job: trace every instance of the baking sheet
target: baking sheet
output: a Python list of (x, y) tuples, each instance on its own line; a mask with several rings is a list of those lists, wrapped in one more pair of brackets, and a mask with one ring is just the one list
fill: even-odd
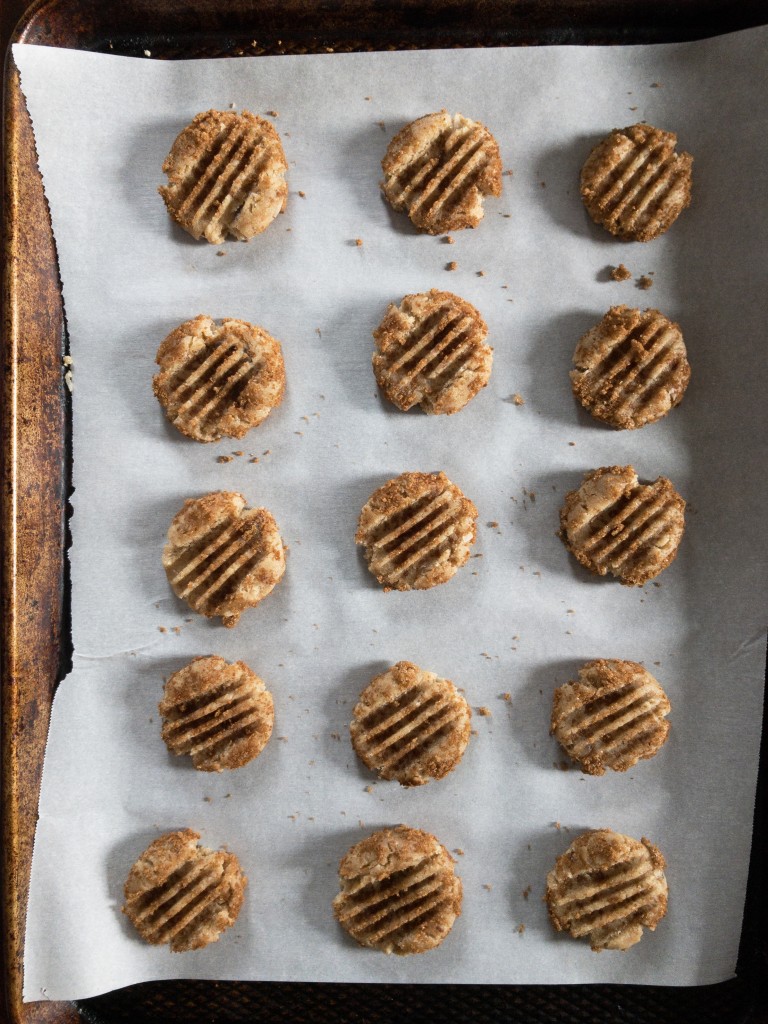
[[(13, 48), (33, 122), (59, 255), (74, 367), (73, 670), (54, 700), (32, 874), (25, 960), (25, 999), (84, 997), (133, 982), (168, 977), (501, 983), (606, 982), (700, 985), (731, 977), (736, 960), (751, 833), (765, 647), (761, 455), (764, 451), (765, 209), (757, 168), (766, 162), (764, 28), (703, 42), (660, 46), (362, 54), (165, 63), (24, 46)], [(198, 244), (170, 223), (155, 190), (174, 135), (200, 110), (233, 105), (276, 117), (289, 162), (289, 210), (251, 244)], [(168, 427), (150, 391), (156, 347), (172, 326), (200, 312), (258, 322), (283, 341), (288, 378), (285, 403), (243, 441), (198, 447)], [(464, 913), (443, 946), (423, 957), (395, 959), (356, 947), (332, 920), (337, 865), (347, 848), (375, 828), (403, 821), (433, 831), (455, 854), (465, 890)], [(159, 559), (168, 523), (186, 497), (231, 488), (272, 509), (290, 548), (288, 572), (273, 594), (231, 631), (194, 615), (169, 592)], [(399, 413), (378, 396), (370, 368), (371, 333), (390, 301), (429, 287), (449, 288), (476, 304), (488, 322), (496, 359), (490, 386), (451, 419)], [(666, 853), (671, 894), (668, 917), (627, 954), (599, 954), (551, 931), (540, 897), (553, 860), (582, 829), (605, 826), (652, 839)], [(508, 176), (478, 231), (457, 233), (455, 244), (417, 234), (378, 195), (379, 163), (391, 135), (413, 117), (444, 106), (484, 121), (498, 138)], [(691, 504), (680, 556), (655, 585), (631, 590), (581, 571), (554, 536), (562, 496), (594, 466), (630, 462), (645, 479), (668, 474)], [(659, 424), (629, 434), (609, 431), (575, 408), (567, 375), (575, 340), (614, 303), (656, 306), (683, 325), (694, 375), (683, 405)], [(404, 657), (456, 681), (478, 713), (465, 760), (449, 778), (411, 792), (376, 780), (357, 763), (346, 734), (356, 695), (376, 672)], [(374, 488), (405, 469), (444, 470), (479, 507), (478, 555), (449, 584), (426, 593), (384, 594), (371, 579), (352, 541), (359, 509)], [(177, 955), (141, 944), (119, 911), (128, 867), (156, 834), (187, 825), (237, 853), (251, 882), (237, 926), (201, 953)], [(659, 756), (622, 776), (595, 779), (558, 768), (564, 757), (547, 734), (552, 689), (598, 655), (645, 661), (673, 702), (671, 738)], [(163, 678), (199, 653), (244, 659), (268, 682), (277, 703), (274, 737), (258, 761), (235, 773), (210, 778), (169, 757), (160, 739), (157, 709)], [(590, 147), (612, 127), (643, 119), (674, 130), (695, 158), (695, 202), (666, 236), (646, 246), (618, 243), (589, 222), (578, 197), (577, 171)], [(623, 261), (633, 272), (631, 282), (611, 282), (605, 268)], [(652, 291), (637, 290), (636, 279), (652, 271)]]

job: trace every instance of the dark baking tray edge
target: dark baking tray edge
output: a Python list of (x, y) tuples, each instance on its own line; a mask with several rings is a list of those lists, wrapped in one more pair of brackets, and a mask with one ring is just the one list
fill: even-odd
[[(589, 1020), (753, 1022), (768, 1020), (768, 950), (758, 909), (765, 894), (760, 871), (768, 813), (764, 730), (750, 875), (737, 978), (717, 986), (685, 990), (632, 986), (470, 986), (314, 985), (279, 983), (154, 982), (74, 1003), (21, 1003), (22, 967), (27, 890), (44, 749), (53, 694), (69, 660), (70, 645), (66, 569), (66, 502), (70, 481), (69, 415), (60, 362), (66, 349), (66, 328), (54, 241), (36, 159), (32, 129), (13, 62), (7, 58), (4, 83), (4, 228), (2, 254), (3, 376), (0, 465), (2, 533), (2, 625), (0, 661), (2, 676), (2, 881), (4, 1013), (1, 1020), (68, 1024), (84, 1017), (90, 1021), (301, 1020), (321, 1015), (328, 1020), (466, 1020), (585, 1021)], [(10, 33), (7, 8), (23, 9), (18, 0), (3, 8), (3, 47), (13, 41), (167, 58), (461, 46), (677, 41), (749, 27), (768, 20), (764, 3), (729, 4), (710, 0), (645, 0), (522, 0), (514, 5), (498, 0), (474, 4), (458, 0), (313, 3), (237, 0), (223, 9), (218, 0), (131, 0), (121, 5), (95, 0), (36, 0)]]

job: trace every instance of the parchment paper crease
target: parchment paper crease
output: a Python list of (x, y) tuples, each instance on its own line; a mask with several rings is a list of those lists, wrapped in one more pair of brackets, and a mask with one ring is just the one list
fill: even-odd
[[(503, 983), (614, 982), (692, 985), (726, 979), (735, 966), (750, 846), (765, 650), (764, 494), (766, 267), (766, 29), (701, 42), (650, 47), (520, 49), (159, 62), (23, 46), (13, 49), (33, 120), (58, 249), (74, 367), (73, 672), (60, 686), (53, 709), (32, 874), (25, 960), (25, 999), (83, 997), (142, 980), (173, 977)], [(291, 169), (288, 212), (251, 244), (201, 245), (172, 225), (157, 194), (161, 163), (177, 133), (197, 111), (234, 105), (260, 113), (274, 110)], [(198, 446), (168, 427), (150, 390), (157, 345), (173, 326), (200, 312), (258, 322), (283, 341), (288, 377), (286, 402), (243, 442)], [(338, 859), (374, 828), (403, 821), (434, 832), (456, 855), (465, 890), (464, 913), (441, 948), (423, 957), (394, 959), (355, 947), (331, 918)], [(232, 632), (194, 615), (171, 595), (159, 560), (166, 529), (186, 497), (231, 488), (273, 511), (291, 551), (281, 586)], [(431, 287), (450, 288), (475, 304), (487, 319), (496, 359), (490, 386), (454, 418), (401, 414), (380, 399), (370, 370), (371, 334), (390, 300)], [(541, 899), (547, 870), (581, 829), (605, 826), (654, 840), (668, 858), (669, 916), (628, 953), (594, 955), (585, 944), (552, 934)], [(391, 135), (411, 118), (442, 107), (480, 119), (496, 134), (509, 175), (477, 231), (457, 233), (455, 245), (417, 233), (379, 197), (380, 160)], [(357, 694), (375, 672), (403, 657), (455, 680), (481, 714), (463, 763), (449, 778), (411, 792), (375, 780), (355, 762), (347, 727)], [(653, 585), (635, 590), (582, 572), (554, 535), (562, 497), (591, 467), (631, 462), (645, 479), (668, 474), (691, 505), (678, 561)], [(683, 326), (694, 376), (684, 403), (664, 421), (636, 432), (612, 432), (580, 412), (572, 398), (567, 374), (576, 340), (614, 303), (656, 306)], [(405, 469), (445, 470), (481, 510), (477, 554), (450, 584), (425, 593), (385, 594), (374, 584), (352, 542), (359, 509), (376, 486)], [(132, 862), (155, 835), (187, 825), (237, 853), (251, 882), (237, 926), (206, 951), (181, 956), (142, 944), (120, 913), (123, 881)], [(588, 659), (601, 656), (643, 660), (657, 675), (673, 701), (671, 738), (659, 756), (622, 776), (592, 778), (556, 767), (564, 757), (547, 734), (552, 691)], [(258, 762), (214, 778), (170, 758), (160, 738), (157, 709), (163, 678), (197, 654), (244, 658), (269, 684), (277, 705), (274, 737)], [(590, 222), (578, 198), (578, 170), (590, 148), (607, 130), (643, 119), (674, 131), (694, 159), (694, 203), (667, 235), (647, 245), (620, 244)], [(634, 281), (612, 283), (604, 269), (624, 262)], [(633, 279), (653, 272), (653, 290), (640, 292)]]

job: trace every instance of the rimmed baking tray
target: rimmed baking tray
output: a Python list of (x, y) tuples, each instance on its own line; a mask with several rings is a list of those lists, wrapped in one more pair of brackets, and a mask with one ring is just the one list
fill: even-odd
[[(4, 83), (3, 391), (0, 454), (2, 537), (2, 880), (4, 1020), (19, 1022), (130, 1021), (279, 1021), (314, 1020), (371, 1022), (397, 1020), (568, 1022), (754, 1022), (768, 1020), (768, 940), (760, 924), (768, 813), (766, 750), (763, 744), (747, 902), (737, 977), (721, 985), (684, 989), (623, 986), (422, 986), (179, 981), (141, 984), (74, 1004), (57, 1002), (21, 1003), (26, 901), (43, 756), (53, 693), (67, 670), (71, 651), (65, 549), (71, 454), (68, 407), (62, 372), (66, 330), (54, 241), (36, 158), (32, 129), (13, 62), (7, 56)], [(24, 11), (24, 0), (9, 0), (2, 6), (2, 47), (16, 41), (162, 59), (461, 46), (662, 42), (697, 38), (761, 24), (768, 16), (763, 0), (745, 0), (737, 5), (717, 0), (481, 0), (317, 0), (266, 0), (38, 0)]]

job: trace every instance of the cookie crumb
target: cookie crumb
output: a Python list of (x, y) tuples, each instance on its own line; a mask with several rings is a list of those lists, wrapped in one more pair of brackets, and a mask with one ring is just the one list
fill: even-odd
[(275, 118), (279, 118), (279, 112), (275, 110), (269, 110), (265, 112), (268, 116)]
[(443, 241), (447, 244), (453, 244), (455, 243), (455, 239), (450, 235), (445, 235)]
[(525, 401), (523, 397), (518, 393), (514, 393), (512, 396), (512, 402), (514, 405), (519, 407), (524, 405)]
[(521, 923), (517, 927), (516, 931), (517, 929), (518, 934), (522, 935), (525, 931), (525, 924)]
[(219, 463), (229, 463), (233, 461), (233, 456), (229, 455), (219, 455), (216, 460)]
[(488, 707), (484, 706), (481, 706), (476, 709), (477, 714), (483, 717), (492, 717), (492, 713)]
[(631, 278), (631, 273), (623, 263), (621, 263), (617, 266), (611, 267), (610, 272), (610, 276), (612, 280), (619, 282), (625, 281)]
[(162, 633), (166, 633), (167, 632), (167, 628), (164, 626), (159, 626), (158, 629), (158, 631)]
[(355, 244), (358, 248), (363, 246), (363, 240), (360, 238), (356, 238), (355, 240)]
[(484, 882), (483, 887), (485, 890), (490, 892), (492, 889), (492, 885)]
[(452, 261), (447, 264), (446, 265), (446, 270), (450, 271), (454, 271), (457, 270), (457, 263), (454, 261)]
[(476, 276), (480, 277), (484, 277), (485, 275), (485, 271), (483, 270), (479, 270), (476, 272)]
[(452, 851), (457, 855), (460, 856), (464, 856), (464, 850), (460, 848), (456, 848)]
[(501, 699), (509, 703), (512, 701), (511, 694), (510, 692), (502, 692), (504, 693), (500, 694), (500, 699)]
[(302, 198), (305, 198), (306, 196), (305, 192), (301, 190), (298, 191), (298, 196)]
[(226, 252), (223, 250), (218, 250), (216, 254), (218, 257), (222, 257), (226, 255)]
[(643, 275), (637, 279), (637, 287), (642, 290), (647, 290), (651, 288), (653, 284), (653, 281), (650, 276)]
[(529, 884), (523, 891), (522, 893), (523, 899), (527, 901), (529, 896), (531, 892), (531, 887)]

